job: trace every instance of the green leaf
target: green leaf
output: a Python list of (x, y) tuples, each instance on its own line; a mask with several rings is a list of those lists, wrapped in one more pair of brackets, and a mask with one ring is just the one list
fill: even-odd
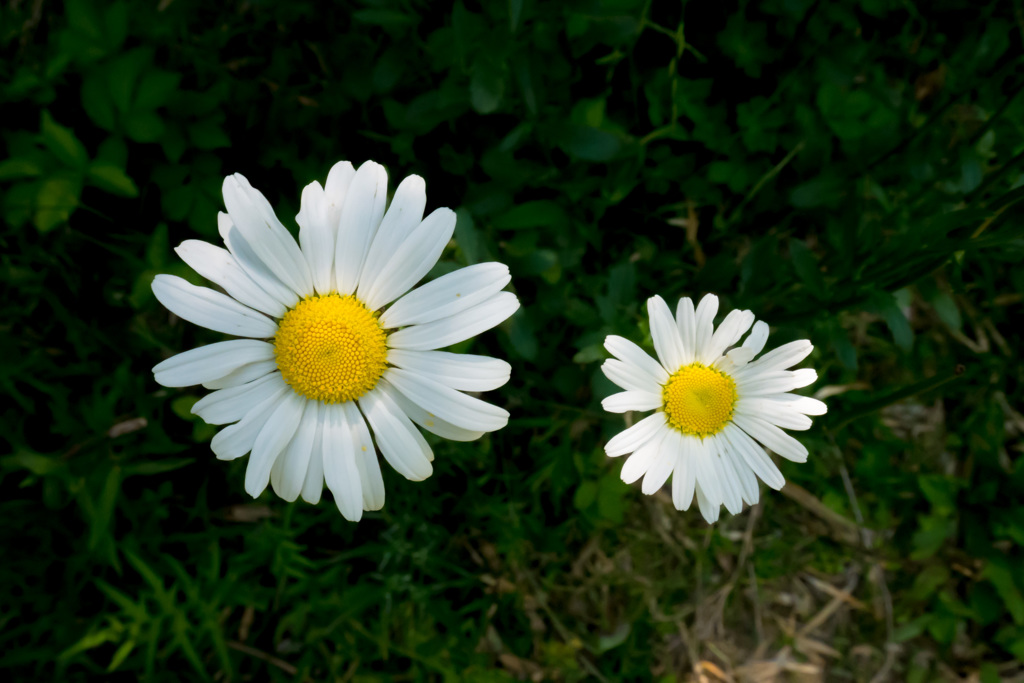
[(619, 137), (607, 131), (591, 127), (579, 125), (570, 125), (564, 127), (559, 134), (557, 142), (567, 154), (586, 161), (605, 162), (614, 159), (622, 149), (623, 145)]
[(817, 259), (803, 241), (792, 239), (789, 243), (791, 256), (796, 272), (800, 278), (809, 289), (812, 295), (819, 299), (828, 299), (824, 281), (821, 274)]
[(119, 136), (110, 136), (100, 144), (94, 161), (104, 161), (124, 168), (127, 164), (128, 150), (123, 138)]
[(515, 33), (519, 25), (523, 7), (523, 0), (509, 0), (509, 27), (510, 33)]
[(22, 158), (12, 158), (0, 162), (0, 182), (39, 176), (45, 171), (40, 164), (32, 159)]
[(169, 459), (157, 461), (134, 463), (124, 466), (123, 471), (124, 478), (134, 475), (150, 476), (176, 470), (195, 463), (193, 459), (184, 458), (182, 459)]
[(153, 68), (142, 76), (132, 107), (138, 110), (151, 110), (166, 105), (176, 93), (182, 75)]
[(146, 263), (152, 268), (158, 270), (164, 266), (169, 250), (168, 230), (166, 223), (160, 223), (156, 227), (151, 236), (146, 250)]
[(138, 196), (138, 190), (134, 183), (119, 166), (106, 162), (94, 162), (90, 167), (86, 179), (93, 185), (113, 194), (131, 198)]
[(994, 640), (997, 643), (1018, 659), (1024, 661), (1024, 627), (1008, 625), (1000, 629), (996, 634)]
[(142, 73), (149, 67), (152, 61), (152, 51), (148, 48), (137, 48), (119, 56), (108, 65), (106, 71), (107, 86), (115, 107), (122, 113), (128, 113), (133, 107), (133, 96), (136, 90), (136, 86)]
[(991, 559), (981, 574), (992, 583), (1011, 615), (1015, 623), (1019, 626), (1024, 626), (1024, 596), (1015, 581), (1021, 577), (1020, 567), (1012, 568), (1009, 561), (1004, 557), (999, 556)]
[(113, 131), (116, 124), (115, 107), (104, 74), (100, 71), (95, 71), (86, 77), (81, 88), (81, 98), (83, 106), (87, 114), (97, 126), (109, 131)]
[(491, 67), (478, 65), (474, 70), (470, 83), (470, 100), (473, 107), (478, 113), (485, 114), (491, 113), (498, 109), (504, 93), (505, 83), (500, 71)]
[(848, 335), (841, 325), (833, 324), (831, 331), (830, 340), (838, 358), (845, 368), (855, 371), (858, 366), (857, 352)]
[(958, 308), (954, 300), (948, 293), (942, 292), (938, 292), (931, 300), (930, 302), (940, 319), (948, 326), (952, 329), (958, 331), (962, 330), (962, 319)]
[(790, 203), (796, 208), (810, 208), (821, 206), (834, 205), (842, 198), (846, 182), (838, 178), (823, 176), (800, 184), (790, 192)]
[(85, 147), (77, 138), (71, 130), (56, 123), (48, 111), (44, 110), (41, 116), (41, 129), (42, 141), (45, 147), (67, 166), (74, 169), (84, 169), (89, 159)]
[(607, 356), (602, 344), (592, 344), (583, 348), (574, 355), (572, 361), (573, 363), (586, 364), (604, 360)]
[(37, 476), (48, 476), (66, 470), (66, 463), (59, 458), (44, 455), (28, 451), (20, 451), (16, 454), (0, 457), (0, 464), (6, 467), (18, 467), (23, 468)]
[(108, 673), (117, 669), (127, 658), (137, 644), (134, 639), (130, 639), (121, 644), (121, 645), (115, 652), (106, 670)]
[(899, 306), (894, 295), (886, 292), (877, 292), (870, 298), (871, 308), (882, 317), (889, 329), (897, 346), (905, 351), (909, 351), (913, 344), (914, 335), (908, 319)]
[(920, 561), (928, 558), (935, 554), (944, 544), (946, 540), (954, 535), (956, 531), (956, 522), (943, 516), (927, 515), (919, 518), (919, 529), (913, 535), (912, 542), (915, 549), (910, 555), (912, 559)]
[(466, 208), (461, 208), (456, 211), (457, 220), (455, 230), (455, 236), (456, 242), (465, 259), (465, 264), (470, 265), (483, 262), (488, 258), (486, 248), (483, 243), (483, 239), (476, 227), (471, 213)]
[(495, 218), (492, 223), (494, 228), (500, 230), (517, 230), (533, 228), (546, 228), (554, 231), (562, 229), (568, 225), (568, 216), (563, 208), (557, 203), (547, 200), (537, 200), (521, 204)]
[(930, 564), (916, 576), (908, 597), (913, 600), (920, 601), (924, 601), (930, 599), (941, 586), (945, 584), (949, 577), (949, 569), (943, 564)]
[(220, 125), (210, 120), (205, 120), (188, 127), (188, 135), (194, 145), (200, 149), (211, 149), (225, 147), (229, 147), (231, 143), (229, 138), (223, 130)]
[(164, 133), (165, 127), (163, 120), (157, 115), (149, 111), (134, 111), (126, 116), (123, 125), (126, 135), (133, 140), (144, 143), (158, 141)]
[(187, 147), (187, 142), (183, 133), (178, 125), (172, 124), (166, 128), (164, 135), (160, 139), (160, 143), (168, 160), (172, 162), (178, 162), (183, 155)]
[(199, 419), (197, 416), (191, 413), (191, 408), (200, 398), (190, 395), (176, 397), (171, 403), (172, 411), (179, 417), (185, 420), (193, 421)]
[(40, 183), (35, 200), (35, 209), (33, 221), (39, 231), (45, 233), (61, 225), (65, 224), (78, 205), (81, 188), (81, 182), (67, 177), (51, 177)]
[(96, 550), (104, 538), (108, 537), (110, 533), (111, 522), (115, 505), (120, 492), (121, 474), (120, 468), (115, 466), (111, 468), (107, 476), (93, 515), (90, 521), (90, 532), (88, 542), (88, 547), (90, 551)]
[(1001, 683), (1002, 679), (998, 668), (993, 662), (983, 662), (980, 667), (979, 672), (979, 679), (980, 683)]
[(127, 34), (128, 24), (128, 5), (124, 2), (115, 2), (108, 7), (105, 13), (104, 18), (106, 44), (111, 51), (119, 49), (124, 42)]
[(352, 18), (358, 22), (389, 28), (397, 28), (409, 26), (416, 24), (419, 18), (413, 14), (408, 14), (392, 9), (382, 9), (369, 9), (359, 10), (352, 13)]
[(574, 495), (574, 506), (579, 510), (584, 510), (588, 508), (596, 501), (598, 492), (598, 486), (596, 482), (592, 481), (583, 481), (577, 489)]
[(87, 0), (66, 0), (64, 7), (68, 23), (74, 30), (94, 39), (103, 39), (104, 30), (99, 18), (94, 9), (92, 3)]
[(3, 193), (4, 220), (12, 226), (20, 226), (29, 221), (34, 214), (37, 194), (41, 183), (30, 181), (15, 183)]

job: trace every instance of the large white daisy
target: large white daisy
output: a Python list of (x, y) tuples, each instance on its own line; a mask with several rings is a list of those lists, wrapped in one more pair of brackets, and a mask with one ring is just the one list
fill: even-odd
[[(607, 456), (616, 457), (631, 453), (620, 473), (626, 484), (644, 477), (642, 492), (653, 495), (672, 475), (672, 497), (676, 509), (688, 510), (695, 495), (702, 515), (710, 524), (718, 519), (722, 503), (732, 515), (741, 511), (743, 502), (753, 505), (759, 500), (758, 478), (777, 491), (786, 481), (761, 444), (790, 461), (806, 462), (808, 449), (781, 429), (806, 430), (812, 425), (808, 415), (824, 415), (827, 407), (821, 401), (787, 392), (813, 383), (818, 377), (813, 369), (787, 370), (810, 354), (814, 346), (807, 340), (790, 342), (754, 360), (765, 346), (769, 328), (749, 311), (732, 310), (715, 330), (713, 322), (719, 307), (717, 296), (707, 294), (695, 309), (690, 298), (680, 299), (675, 318), (661, 296), (648, 299), (650, 330), (658, 360), (653, 359), (637, 345), (620, 336), (607, 336), (604, 347), (616, 358), (605, 361), (602, 368), (607, 377), (625, 391), (605, 398), (602, 405), (609, 412), (657, 411), (612, 438), (606, 445)], [(743, 345), (731, 348), (753, 326)]]
[(468, 339), (508, 319), (520, 306), (514, 294), (502, 290), (510, 281), (509, 269), (501, 263), (482, 263), (451, 272), (408, 292), (434, 265), (453, 235), (456, 219), (451, 209), (439, 208), (423, 219), (426, 200), (424, 179), (411, 175), (398, 186), (387, 210), (387, 174), (381, 165), (368, 161), (357, 170), (347, 161), (333, 166), (323, 187), (315, 181), (302, 191), (298, 245), (276, 216), (268, 201), (239, 174), (227, 177), (222, 187), (227, 213), (219, 216), (219, 230), (227, 249), (190, 239), (175, 250), (188, 265), (227, 294), (194, 285), (172, 275), (158, 275), (151, 286), (157, 298), (171, 312), (192, 323), (244, 339), (219, 342), (181, 353), (154, 366), (155, 379), (168, 388), (200, 384), (215, 391), (198, 401), (191, 410), (210, 424), (229, 425), (214, 437), (211, 447), (219, 459), (232, 460), (251, 452), (245, 475), (245, 490), (256, 498), (270, 483), (280, 498), (318, 503), (325, 480), (343, 516), (354, 521), (384, 505), (384, 484), (374, 444), (393, 468), (410, 480), (423, 480), (432, 474), (433, 452), (416, 426), (450, 440), (470, 441), (506, 425), (508, 412), (465, 393), (492, 390), (508, 382), (511, 367), (504, 360), (436, 350)]

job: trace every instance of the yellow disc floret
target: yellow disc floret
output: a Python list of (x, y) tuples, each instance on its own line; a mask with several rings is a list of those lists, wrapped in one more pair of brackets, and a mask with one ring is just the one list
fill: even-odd
[(358, 399), (376, 385), (386, 367), (386, 336), (376, 316), (354, 296), (342, 296), (333, 292), (329, 295), (308, 297), (283, 316), (274, 340), (276, 361), (284, 379), (297, 393), (310, 399), (332, 404)]
[(717, 433), (722, 430), (731, 418), (737, 397), (735, 382), (725, 373), (697, 362), (683, 367), (673, 374), (663, 388), (662, 396), (668, 424), (682, 433), (703, 438)]

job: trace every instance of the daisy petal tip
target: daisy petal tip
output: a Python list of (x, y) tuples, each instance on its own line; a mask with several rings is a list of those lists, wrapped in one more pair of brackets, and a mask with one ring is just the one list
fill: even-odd
[(357, 508), (348, 509), (348, 507), (339, 503), (337, 507), (342, 515), (347, 521), (355, 523), (361, 521), (363, 511), (361, 507), (357, 509)]

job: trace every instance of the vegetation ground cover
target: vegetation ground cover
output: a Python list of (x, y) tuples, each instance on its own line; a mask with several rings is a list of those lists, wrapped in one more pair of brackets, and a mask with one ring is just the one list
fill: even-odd
[[(1024, 167), (1024, 8), (1020, 1), (779, 0), (678, 3), (626, 0), (470, 2), (128, 2), (12, 0), (0, 11), (0, 241), (0, 387), (0, 543), (0, 667), (11, 680), (468, 680), (851, 681), (1022, 680), (1024, 671), (1024, 485), (1021, 342)], [(509, 322), (466, 347), (511, 361), (513, 381), (488, 397), (513, 413), (508, 428), (472, 444), (437, 441), (434, 476), (415, 485), (387, 471), (388, 505), (353, 526), (327, 501), (316, 507), (243, 493), (244, 462), (218, 463), (208, 448), (214, 430), (188, 412), (202, 392), (159, 388), (149, 369), (171, 353), (221, 338), (169, 316), (148, 289), (155, 273), (174, 273), (201, 283), (172, 253), (182, 239), (216, 239), (222, 176), (239, 171), (262, 189), (291, 228), (301, 189), (340, 159), (380, 161), (395, 179), (415, 172), (426, 179), (429, 204), (458, 210), (456, 237), (433, 275), (487, 259), (508, 262), (523, 307)], [(624, 424), (599, 406), (614, 389), (599, 371), (604, 335), (618, 333), (651, 348), (643, 301), (708, 292), (771, 323), (773, 344), (808, 337), (829, 414), (801, 437), (812, 453), (806, 466), (782, 462), (787, 487), (715, 527), (622, 483), (602, 444)]]

